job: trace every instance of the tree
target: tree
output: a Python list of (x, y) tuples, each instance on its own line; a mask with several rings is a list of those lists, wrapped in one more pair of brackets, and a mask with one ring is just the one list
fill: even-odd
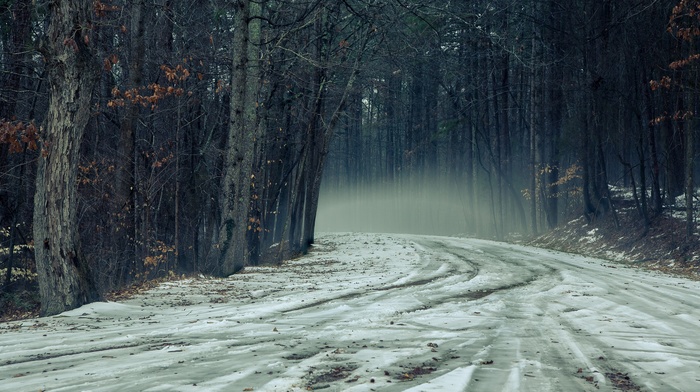
[(233, 51), (232, 94), (230, 108), (230, 126), (227, 137), (222, 180), (221, 219), (217, 244), (213, 256), (218, 258), (219, 273), (224, 276), (233, 274), (248, 264), (250, 256), (247, 238), (254, 150), (257, 124), (257, 99), (258, 79), (256, 75), (258, 58), (250, 47), (256, 48), (260, 32), (256, 29), (250, 29), (252, 1), (247, 0), (239, 0), (235, 2)]
[(697, 96), (700, 86), (698, 63), (700, 56), (696, 47), (697, 40), (700, 36), (700, 1), (694, 0), (681, 0), (674, 8), (670, 17), (668, 31), (674, 34), (676, 38), (687, 44), (687, 57), (676, 61), (669, 65), (671, 69), (684, 70), (684, 76), (681, 82), (687, 97), (687, 108), (682, 117), (686, 118), (685, 163), (685, 188), (686, 210), (686, 236), (688, 240), (692, 239), (695, 231), (693, 200), (695, 195), (694, 184), (695, 154), (695, 127), (697, 112)]
[(56, 314), (95, 300), (100, 297), (90, 270), (90, 261), (84, 258), (81, 252), (77, 226), (77, 175), (81, 142), (89, 119), (92, 91), (97, 79), (91, 28), (90, 3), (79, 0), (63, 0), (50, 2), (50, 22), (44, 54), (47, 65), (50, 94), (48, 112), (37, 174), (34, 210), (34, 232), (35, 254), (40, 292), (42, 316)]
[(685, 180), (684, 180), (686, 224), (685, 235), (687, 240), (693, 239), (695, 231), (694, 199), (695, 193), (694, 179), (695, 163), (695, 137), (698, 108), (698, 91), (700, 91), (700, 69), (698, 63), (700, 56), (697, 46), (700, 35), (700, 0), (680, 0), (673, 9), (670, 16), (667, 31), (673, 35), (679, 42), (683, 57), (676, 59), (667, 66), (674, 73), (673, 77), (666, 75), (658, 80), (651, 80), (650, 85), (653, 90), (661, 89), (668, 90), (677, 89), (680, 94), (679, 99), (680, 105), (672, 116), (668, 114), (654, 120), (655, 122), (670, 121), (679, 122), (684, 129), (685, 137), (684, 143), (685, 153), (683, 158), (684, 164)]
[[(122, 266), (120, 273), (119, 281), (123, 283), (129, 281), (129, 274), (136, 273), (133, 269), (141, 252), (139, 252), (136, 238), (139, 232), (135, 223), (135, 215), (137, 210), (135, 202), (136, 185), (135, 180), (136, 172), (135, 167), (136, 155), (136, 131), (141, 105), (131, 102), (126, 108), (126, 112), (120, 122), (120, 129), (117, 150), (117, 159), (115, 185), (115, 200), (116, 206), (115, 217), (120, 217), (118, 225), (120, 229), (114, 233), (119, 238), (115, 241), (124, 251), (120, 262)], [(130, 45), (128, 60), (128, 71), (129, 88), (137, 89), (143, 85), (144, 72), (143, 67), (145, 52), (145, 0), (137, 0), (130, 3), (130, 25), (128, 29)]]
[(3, 27), (0, 31), (3, 61), (0, 61), (0, 125), (0, 200), (0, 226), (9, 229), (6, 236), (0, 236), (9, 253), (5, 265), (6, 270), (4, 292), (13, 289), (13, 268), (16, 264), (15, 248), (31, 220), (31, 208), (33, 185), (33, 174), (30, 162), (34, 160), (37, 138), (37, 128), (32, 118), (35, 105), (31, 104), (32, 94), (28, 92), (31, 85), (32, 60), (28, 49), (32, 46), (31, 33), (35, 6), (31, 0), (18, 0), (11, 2), (5, 2), (0, 7), (0, 23)]

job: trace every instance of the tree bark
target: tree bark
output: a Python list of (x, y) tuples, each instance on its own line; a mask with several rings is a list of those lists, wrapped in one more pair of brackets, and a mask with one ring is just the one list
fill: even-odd
[(41, 303), (41, 315), (45, 316), (59, 313), (98, 299), (100, 296), (91, 273), (89, 261), (82, 257), (78, 235), (77, 212), (77, 176), (80, 147), (86, 126), (90, 118), (91, 93), (97, 80), (97, 68), (93, 62), (94, 56), (90, 41), (90, 3), (78, 0), (64, 0), (50, 2), (51, 23), (48, 32), (48, 46), (45, 51), (50, 89), (49, 107), (42, 151), (37, 168), (34, 220), (34, 244)]
[(233, 274), (248, 264), (249, 256), (247, 238), (251, 180), (256, 127), (254, 122), (255, 112), (255, 102), (251, 102), (253, 94), (249, 90), (257, 80), (249, 79), (253, 59), (249, 59), (249, 21), (251, 2), (247, 0), (239, 0), (234, 3), (235, 9), (233, 51), (232, 92), (230, 108), (230, 122), (224, 160), (222, 190), (222, 217), (219, 232), (219, 243), (215, 245), (212, 255), (218, 259), (219, 274), (226, 276)]

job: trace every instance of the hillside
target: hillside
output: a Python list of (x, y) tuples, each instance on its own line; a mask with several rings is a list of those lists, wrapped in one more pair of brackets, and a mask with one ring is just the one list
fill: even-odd
[(655, 270), (700, 281), (700, 242), (697, 237), (688, 242), (683, 235), (685, 228), (685, 215), (673, 212), (679, 210), (668, 205), (665, 212), (651, 220), (647, 233), (632, 202), (619, 195), (617, 206), (618, 225), (617, 227), (611, 214), (590, 223), (582, 216), (571, 218), (567, 223), (528, 242), (530, 245), (601, 258), (639, 268)]

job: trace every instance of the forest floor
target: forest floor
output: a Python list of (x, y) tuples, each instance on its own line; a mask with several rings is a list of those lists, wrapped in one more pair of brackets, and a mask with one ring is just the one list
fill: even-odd
[(529, 245), (595, 257), (608, 260), (638, 268), (652, 270), (700, 281), (700, 238), (696, 230), (695, 238), (687, 240), (683, 234), (685, 230), (685, 218), (683, 213), (674, 212), (669, 206), (666, 212), (651, 219), (648, 229), (645, 228), (643, 222), (633, 205), (628, 200), (617, 203), (616, 210), (619, 226), (611, 213), (590, 223), (582, 216), (572, 218), (566, 223), (534, 239), (523, 241)]

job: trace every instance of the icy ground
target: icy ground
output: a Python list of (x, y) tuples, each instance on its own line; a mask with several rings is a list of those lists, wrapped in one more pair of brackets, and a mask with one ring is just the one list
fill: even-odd
[(95, 303), (57, 316), (0, 324), (0, 390), (5, 391), (437, 391), (700, 391), (700, 283), (622, 267), (599, 260), (538, 249), (479, 240), (438, 237), (367, 234), (331, 234), (322, 236), (309, 256), (274, 267), (247, 268), (245, 273), (221, 280), (204, 278), (166, 284), (122, 303)]

